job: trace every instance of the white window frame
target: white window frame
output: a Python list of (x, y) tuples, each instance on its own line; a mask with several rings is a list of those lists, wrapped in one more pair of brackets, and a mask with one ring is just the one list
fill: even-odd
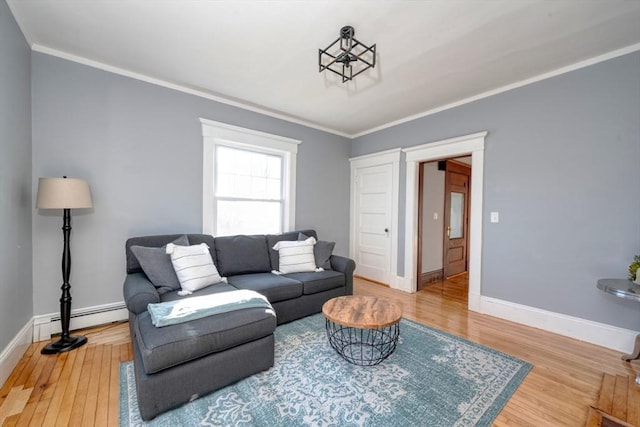
[(283, 158), (283, 168), (282, 181), (284, 202), (283, 213), (283, 232), (295, 230), (296, 163), (298, 146), (302, 141), (218, 122), (206, 119), (200, 118), (203, 138), (203, 183), (202, 232), (206, 234), (215, 235), (216, 220), (215, 215), (215, 151), (216, 145), (223, 145), (229, 147), (278, 155)]

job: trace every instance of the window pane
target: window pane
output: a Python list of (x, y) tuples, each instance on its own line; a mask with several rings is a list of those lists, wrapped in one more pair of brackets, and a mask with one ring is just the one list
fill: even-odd
[(228, 196), (226, 197), (232, 196), (235, 192), (235, 176), (227, 173), (220, 173), (217, 180), (216, 185), (217, 189), (216, 190), (216, 194), (223, 197)]
[(267, 198), (266, 196), (267, 186), (266, 179), (261, 177), (253, 177), (251, 183), (251, 198)]
[(217, 214), (216, 235), (220, 236), (242, 234), (273, 234), (282, 232), (281, 219), (281, 202), (230, 201), (217, 200)]
[(451, 192), (450, 211), (450, 238), (463, 238), (463, 228), (464, 206), (464, 194), (456, 192)]
[(217, 150), (216, 165), (215, 189), (217, 197), (231, 197), (238, 198), (282, 200), (282, 187), (280, 178), (282, 174), (282, 157), (240, 149), (236, 149), (223, 146), (218, 146)]
[(251, 173), (251, 153), (243, 150), (234, 150), (236, 153), (234, 161), (235, 173), (239, 175), (244, 175), (249, 176)]
[(279, 180), (281, 178), (282, 164), (282, 158), (274, 156), (269, 156), (267, 162), (267, 177)]
[(281, 183), (279, 179), (268, 179), (266, 182), (266, 198), (276, 200), (280, 200), (282, 192)]
[(252, 176), (257, 177), (265, 177), (267, 170), (267, 155), (257, 153), (253, 153), (251, 160), (251, 172)]
[(216, 171), (219, 173), (233, 173), (234, 171), (235, 159), (234, 150), (227, 148), (228, 147), (219, 146), (216, 153)]
[(246, 198), (251, 197), (251, 177), (244, 175), (236, 175), (236, 183), (233, 196), (238, 197), (244, 197)]

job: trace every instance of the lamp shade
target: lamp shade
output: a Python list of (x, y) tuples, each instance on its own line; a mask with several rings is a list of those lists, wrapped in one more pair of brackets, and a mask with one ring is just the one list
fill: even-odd
[(81, 179), (51, 177), (53, 178), (39, 178), (36, 208), (43, 209), (59, 209), (82, 208), (89, 208), (93, 207), (89, 186), (87, 182)]

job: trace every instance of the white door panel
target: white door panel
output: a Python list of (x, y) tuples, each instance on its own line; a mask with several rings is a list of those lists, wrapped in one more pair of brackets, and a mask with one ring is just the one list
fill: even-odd
[(357, 211), (354, 216), (356, 220), (356, 230), (355, 253), (357, 269), (357, 274), (363, 277), (383, 283), (389, 283), (391, 268), (391, 244), (390, 231), (392, 216), (392, 198), (393, 184), (392, 175), (393, 169), (392, 164), (383, 164), (383, 165), (358, 168), (355, 175), (356, 199), (355, 207)]
[(380, 248), (385, 246), (387, 237), (383, 234), (379, 234), (377, 235), (373, 233), (361, 233), (360, 238), (361, 236), (360, 245), (361, 247), (372, 248)]
[(361, 213), (363, 209), (368, 213), (375, 213), (386, 214), (385, 209), (387, 194), (383, 193), (368, 193), (361, 195), (360, 205)]
[(377, 213), (361, 214), (360, 217), (360, 232), (374, 233), (382, 234), (387, 226), (387, 220), (386, 215)]

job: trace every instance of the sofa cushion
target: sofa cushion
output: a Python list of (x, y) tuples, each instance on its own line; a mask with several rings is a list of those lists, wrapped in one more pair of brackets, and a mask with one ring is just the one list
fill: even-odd
[[(134, 245), (130, 249), (136, 257), (139, 264), (146, 275), (156, 288), (160, 294), (173, 290), (180, 290), (180, 283), (177, 277), (169, 255), (165, 251), (165, 245), (158, 247), (150, 247)], [(183, 235), (171, 242), (171, 244), (183, 246), (188, 246), (189, 242), (186, 235)]]
[(254, 291), (246, 290), (237, 290), (233, 291), (188, 298), (182, 300), (148, 304), (147, 309), (151, 316), (152, 323), (157, 327), (164, 327), (170, 325), (187, 322), (193, 320), (237, 310), (239, 308), (260, 308), (271, 309), (272, 307), (265, 296)]
[(255, 274), (246, 274), (227, 277), (228, 283), (239, 289), (247, 289), (256, 291), (267, 297), (270, 303), (300, 297), (303, 293), (303, 286), (301, 282), (292, 278), (280, 275), (276, 275), (271, 273), (259, 273)]
[(315, 272), (292, 273), (284, 276), (285, 277), (290, 278), (303, 283), (303, 294), (307, 295), (321, 292), (340, 287), (345, 286), (345, 277), (343, 273), (326, 269), (325, 271)]
[(136, 317), (134, 323), (135, 337), (141, 354), (145, 372), (151, 374), (201, 357), (213, 353), (219, 352), (272, 334), (276, 326), (275, 311), (262, 308), (247, 308), (219, 314), (183, 323), (157, 328), (152, 324), (149, 313), (145, 312)]
[(242, 274), (270, 272), (271, 268), (267, 241), (264, 235), (239, 235), (235, 236), (215, 237), (215, 248), (218, 270), (223, 277)]
[(313, 230), (303, 230), (297, 231), (288, 232), (280, 234), (268, 235), (266, 237), (269, 250), (269, 254), (271, 266), (270, 270), (279, 270), (279, 255), (278, 251), (273, 249), (275, 244), (280, 241), (294, 241), (299, 240), (299, 234), (303, 234), (309, 237), (313, 237), (317, 239), (317, 233)]

